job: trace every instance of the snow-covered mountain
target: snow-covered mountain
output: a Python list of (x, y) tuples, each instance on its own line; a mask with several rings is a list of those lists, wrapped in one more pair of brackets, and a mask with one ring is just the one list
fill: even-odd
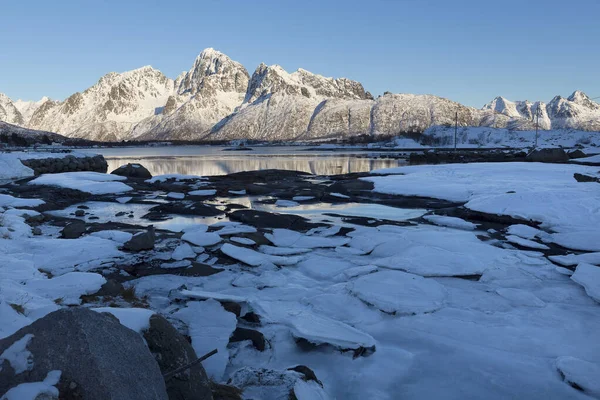
[(25, 123), (23, 116), (15, 105), (9, 97), (2, 93), (0, 93), (0, 120), (9, 123), (9, 124), (24, 125)]
[(29, 128), (56, 132), (66, 136), (105, 141), (166, 139), (199, 140), (247, 139), (280, 140), (342, 138), (358, 135), (396, 135), (406, 132), (422, 132), (430, 126), (453, 125), (457, 112), (460, 126), (479, 126), (520, 130), (535, 129), (537, 110), (541, 129), (572, 129), (600, 131), (600, 106), (582, 92), (576, 91), (566, 99), (558, 96), (548, 103), (523, 101), (513, 102), (499, 96), (479, 110), (437, 96), (387, 93), (374, 99), (361, 83), (344, 78), (329, 78), (300, 69), (290, 74), (280, 66), (260, 64), (250, 78), (244, 66), (218, 51), (210, 48), (201, 52), (190, 69), (172, 80), (150, 66), (122, 73), (110, 73), (101, 78), (95, 85), (62, 101), (54, 101), (45, 97), (36, 102), (13, 101), (0, 93), (0, 120)]
[(537, 118), (537, 113), (539, 108), (539, 125), (541, 129), (575, 129), (587, 131), (600, 131), (600, 104), (596, 103), (581, 91), (575, 91), (566, 99), (560, 96), (556, 96), (547, 104), (540, 102), (519, 101), (513, 102), (501, 97), (497, 97), (489, 103), (487, 103), (482, 109), (492, 111), (513, 118), (515, 123), (519, 125), (519, 128), (528, 129), (535, 126), (535, 122)]

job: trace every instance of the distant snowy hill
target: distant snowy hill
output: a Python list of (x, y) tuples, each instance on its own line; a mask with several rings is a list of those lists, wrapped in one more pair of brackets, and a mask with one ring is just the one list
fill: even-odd
[(111, 72), (103, 77), (93, 86), (62, 101), (54, 101), (46, 97), (34, 102), (11, 99), (0, 93), (0, 121), (33, 129), (56, 132), (66, 136), (101, 141), (144, 140), (218, 140), (241, 139), (274, 140), (306, 140), (350, 137), (360, 135), (397, 135), (407, 132), (423, 132), (430, 127), (453, 125), (457, 112), (459, 126), (498, 128), (512, 130), (534, 130), (538, 109), (540, 129), (575, 129), (585, 131), (600, 131), (600, 105), (578, 90), (567, 98), (557, 96), (549, 102), (510, 101), (499, 96), (479, 110), (437, 96), (387, 93), (374, 99), (361, 83), (344, 78), (329, 78), (300, 69), (290, 74), (280, 66), (260, 64), (250, 77), (244, 66), (218, 51), (210, 48), (201, 52), (190, 69), (172, 80), (150, 66), (122, 73)]

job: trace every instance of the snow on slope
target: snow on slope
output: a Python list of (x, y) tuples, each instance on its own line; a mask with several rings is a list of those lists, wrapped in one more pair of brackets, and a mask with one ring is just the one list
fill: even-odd
[(53, 101), (45, 97), (36, 102), (12, 101), (4, 95), (0, 95), (0, 119), (14, 124), (61, 133), (67, 136), (104, 141), (169, 139), (192, 140), (204, 139), (213, 140), (247, 139), (268, 140), (303, 140), (352, 137), (358, 135), (397, 135), (408, 132), (420, 133), (430, 127), (453, 125), (457, 111), (459, 126), (505, 128), (512, 130), (530, 130), (535, 129), (538, 111), (540, 129), (577, 129), (585, 131), (600, 131), (600, 105), (579, 90), (565, 99), (558, 95), (550, 103), (522, 101), (513, 102), (499, 96), (479, 110), (437, 96), (387, 93), (374, 99), (359, 82), (344, 78), (329, 78), (300, 69), (290, 74), (280, 66), (260, 64), (250, 78), (244, 66), (218, 51), (208, 48), (201, 52), (190, 70), (173, 80), (149, 66), (122, 73), (108, 73), (89, 89), (74, 94), (64, 101)]

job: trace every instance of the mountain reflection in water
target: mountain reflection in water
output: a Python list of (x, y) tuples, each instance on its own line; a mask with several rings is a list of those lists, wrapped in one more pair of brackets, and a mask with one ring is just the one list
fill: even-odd
[(281, 155), (265, 155), (259, 156), (248, 154), (233, 156), (228, 155), (220, 156), (175, 156), (127, 157), (121, 158), (107, 157), (109, 172), (126, 163), (139, 163), (143, 165), (154, 175), (176, 173), (206, 176), (227, 174), (244, 171), (271, 169), (293, 170), (306, 172), (318, 175), (329, 175), (359, 172), (366, 172), (376, 169), (396, 167), (402, 165), (405, 161), (394, 159), (384, 159), (365, 157), (360, 158), (354, 155), (339, 156), (334, 154), (328, 155), (317, 154), (313, 156)]

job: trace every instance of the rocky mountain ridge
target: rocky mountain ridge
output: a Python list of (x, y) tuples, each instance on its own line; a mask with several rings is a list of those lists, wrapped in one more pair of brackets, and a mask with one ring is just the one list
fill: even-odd
[(280, 66), (260, 64), (250, 77), (244, 66), (218, 51), (210, 48), (201, 52), (190, 69), (173, 80), (149, 66), (122, 73), (112, 72), (104, 76), (93, 86), (62, 101), (54, 101), (46, 97), (36, 102), (13, 101), (0, 93), (0, 120), (32, 129), (56, 132), (66, 136), (102, 141), (141, 140), (218, 140), (241, 139), (272, 140), (306, 140), (350, 137), (360, 135), (396, 135), (407, 132), (422, 132), (430, 126), (454, 124), (457, 112), (459, 125), (505, 128), (516, 130), (534, 129), (538, 111), (540, 129), (572, 129), (600, 131), (600, 105), (578, 90), (567, 98), (557, 96), (549, 102), (510, 101), (502, 97), (497, 97), (481, 109), (466, 106), (437, 96), (387, 93), (374, 99), (359, 82), (344, 78), (327, 78), (302, 69), (289, 73)]

